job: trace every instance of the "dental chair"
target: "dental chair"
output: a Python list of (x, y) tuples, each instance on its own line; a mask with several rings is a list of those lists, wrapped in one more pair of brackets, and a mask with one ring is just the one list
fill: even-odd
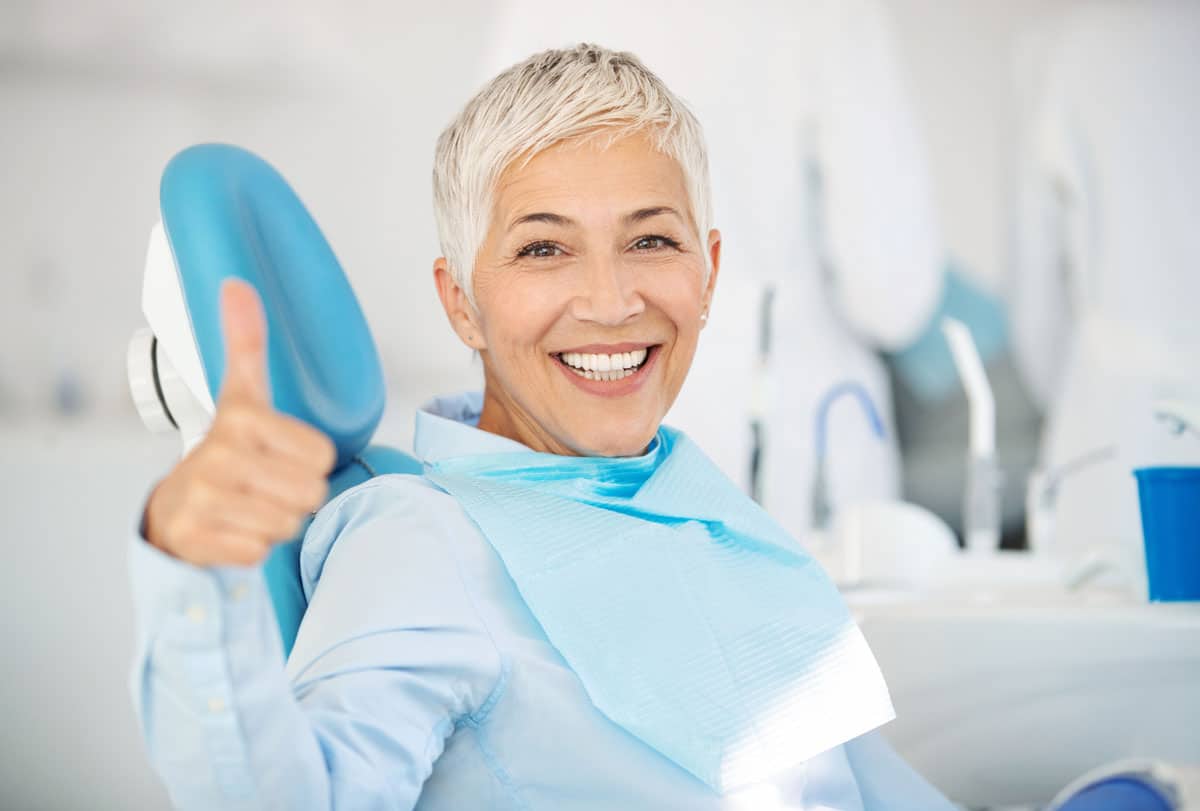
[[(384, 411), (385, 389), (378, 353), (361, 309), (335, 255), (301, 201), (277, 171), (252, 153), (230, 145), (202, 144), (183, 150), (166, 165), (160, 187), (161, 221), (151, 229), (141, 305), (149, 327), (136, 331), (128, 348), (127, 367), (132, 396), (143, 422), (154, 432), (179, 432), (185, 456), (203, 437), (210, 426), (224, 370), (224, 350), (220, 325), (219, 292), (223, 279), (234, 276), (253, 284), (262, 299), (267, 322), (268, 368), (274, 407), (323, 431), (336, 444), (337, 460), (329, 478), (328, 499), (374, 476), (387, 473), (421, 473), (421, 463), (399, 449), (369, 444)], [(285, 656), (290, 652), (307, 605), (300, 579), (300, 549), (311, 516), (294, 539), (276, 546), (264, 564), (264, 573), (277, 618)]]

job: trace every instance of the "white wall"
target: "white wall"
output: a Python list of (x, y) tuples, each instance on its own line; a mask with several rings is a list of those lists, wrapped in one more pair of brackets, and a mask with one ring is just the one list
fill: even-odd
[[(0, 297), (0, 420), (52, 410), (56, 385), (64, 375), (77, 376), (92, 411), (108, 417), (128, 410), (123, 351), (132, 330), (140, 324), (139, 290), (149, 228), (156, 218), (158, 177), (165, 162), (182, 147), (201, 141), (226, 140), (258, 151), (279, 167), (311, 209), (346, 268), (381, 347), (387, 374), (397, 388), (417, 380), (423, 390), (473, 381), (467, 352), (456, 350), (431, 286), (431, 262), (438, 253), (432, 219), (430, 171), (434, 139), (469, 93), (469, 58), (483, 26), (458, 26), (462, 19), (486, 20), (483, 3), (440, 3), (437, 15), (417, 25), (398, 13), (379, 20), (371, 37), (387, 44), (364, 55), (357, 47), (358, 26), (349, 28), (350, 41), (321, 44), (347, 59), (298, 59), (283, 72), (251, 63), (249, 84), (238, 71), (189, 58), (146, 54), (126, 65), (115, 54), (95, 55), (74, 63), (61, 54), (0, 63), (0, 262), (7, 294)], [(195, 38), (220, 40), (220, 30), (195, 30)]]
[(165, 792), (147, 765), (126, 685), (133, 642), (132, 606), (128, 583), (125, 542), (135, 530), (139, 507), (152, 481), (165, 470), (176, 453), (173, 440), (149, 438), (131, 419), (101, 426), (27, 422), (19, 428), (0, 426), (0, 489), (4, 503), (0, 545), (7, 564), (0, 575), (0, 608), (4, 621), (0, 637), (0, 710), (5, 720), (0, 736), (0, 806), (7, 809), (168, 808)]

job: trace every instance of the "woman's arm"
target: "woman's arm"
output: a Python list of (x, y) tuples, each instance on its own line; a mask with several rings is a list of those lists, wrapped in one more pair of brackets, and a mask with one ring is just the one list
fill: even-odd
[(849, 762), (853, 770), (865, 811), (953, 811), (957, 808), (934, 787), (903, 760), (882, 736), (878, 729), (843, 744)]
[(172, 557), (135, 536), (131, 550), (131, 573), (140, 628), (130, 687), (151, 760), (178, 808), (411, 809), (456, 723), (477, 718), (499, 684), (500, 658), (462, 582), (447, 532), (453, 525), (431, 507), (422, 485), (387, 476), (348, 491), (323, 508), (304, 539), (304, 554), (311, 572), (315, 554), (323, 564), (286, 673), (271, 602), (259, 567), (197, 567)]

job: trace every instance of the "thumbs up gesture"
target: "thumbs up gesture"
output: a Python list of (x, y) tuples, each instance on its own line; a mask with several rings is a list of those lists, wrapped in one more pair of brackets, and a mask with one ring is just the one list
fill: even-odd
[(221, 288), (222, 331), (225, 345), (225, 369), (212, 428), (202, 441), (155, 487), (147, 504), (144, 528), (146, 540), (170, 554), (197, 565), (255, 564), (264, 560), (274, 543), (293, 539), (307, 516), (325, 501), (328, 475), (336, 459), (336, 449), (329, 438), (304, 422), (274, 410), (269, 383), (265, 318), (259, 297), (251, 284), (228, 278)]

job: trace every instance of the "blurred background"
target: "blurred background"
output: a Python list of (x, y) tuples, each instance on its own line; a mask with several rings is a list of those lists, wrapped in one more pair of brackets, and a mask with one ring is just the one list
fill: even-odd
[[(0, 0), (0, 539), (9, 562), (0, 578), (4, 657), (0, 665), (0, 806), (8, 808), (166, 808), (165, 794), (146, 763), (126, 687), (134, 628), (123, 555), (147, 492), (178, 458), (178, 440), (145, 431), (131, 402), (125, 368), (128, 338), (141, 325), (142, 274), (163, 165), (188, 144), (220, 140), (249, 148), (277, 166), (303, 199), (345, 267), (379, 345), (390, 398), (377, 440), (408, 448), (414, 408), (434, 394), (478, 388), (482, 371), (445, 325), (430, 273), (438, 248), (432, 216), (430, 175), (435, 137), (486, 79), (531, 52), (585, 38), (636, 54), (694, 107), (710, 141), (715, 215), (726, 249), (721, 283), (693, 375), (671, 416), (800, 537), (817, 525), (816, 468), (833, 508), (860, 498), (904, 499), (935, 514), (963, 541), (969, 407), (939, 326), (944, 314), (967, 323), (995, 398), (998, 536), (1005, 549), (1028, 549), (1026, 504), (1030, 472), (1113, 468), (1112, 478), (1071, 493), (1067, 473), (1057, 479), (1062, 536), (1112, 542), (1114, 561), (1141, 555), (1132, 465), (1178, 451), (1154, 432), (1150, 400), (1196, 396), (1196, 235), (1200, 230), (1194, 143), (1200, 131), (1193, 3), (1104, 4), (1094, 0), (887, 0), (833, 4), (639, 4), (572, 11), (570, 3), (213, 2), (106, 0)], [(1006, 800), (1027, 800), (1010, 775), (934, 779), (965, 802), (979, 785), (1008, 786)], [(859, 408), (825, 399), (844, 381), (859, 385), (880, 417), (884, 438), (873, 435)], [(1072, 418), (1116, 400), (1096, 379), (1139, 397), (1089, 434)], [(1140, 347), (1128, 364), (1099, 374), (1086, 358), (1112, 358), (1105, 341)], [(690, 23), (680, 33), (639, 22), (639, 10)], [(1093, 507), (1116, 499), (1129, 509), (1096, 517)], [(1138, 372), (1156, 364), (1166, 369), (1140, 390)], [(1095, 375), (1070, 392), (1070, 369)], [(827, 456), (816, 461), (818, 431), (827, 438)]]

